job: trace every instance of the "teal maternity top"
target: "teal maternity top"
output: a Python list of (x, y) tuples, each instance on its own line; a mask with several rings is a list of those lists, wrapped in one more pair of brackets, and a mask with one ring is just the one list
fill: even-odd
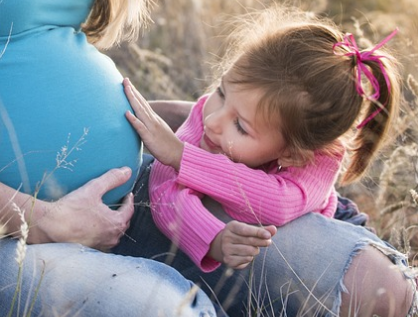
[(123, 92), (122, 77), (111, 60), (87, 42), (85, 34), (80, 31), (80, 24), (85, 21), (92, 5), (93, 0), (0, 0), (0, 182), (30, 194), (37, 192), (40, 199), (54, 200), (77, 188), (112, 168), (127, 166), (133, 169), (133, 175), (128, 183), (108, 193), (103, 200), (108, 204), (116, 204), (132, 189), (141, 161), (142, 143), (123, 115), (130, 106)]

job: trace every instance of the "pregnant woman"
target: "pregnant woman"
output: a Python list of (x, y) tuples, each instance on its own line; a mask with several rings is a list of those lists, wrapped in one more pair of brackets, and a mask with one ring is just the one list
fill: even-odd
[[(94, 42), (99, 47), (107, 47), (124, 38), (121, 29), (130, 34), (146, 19), (147, 5), (145, 0), (126, 1), (100, 0), (1, 0), (0, 5), (0, 115), (0, 222), (6, 225), (6, 233), (18, 236), (19, 220), (24, 211), (30, 230), (26, 242), (77, 242), (98, 248), (108, 248), (115, 245), (129, 224), (133, 209), (131, 192), (141, 164), (142, 150), (141, 141), (124, 117), (124, 113), (130, 106), (123, 92), (122, 77), (111, 60), (96, 49), (90, 42)], [(16, 260), (17, 241), (9, 238), (0, 240), (0, 316), (22, 316), (27, 314), (49, 316), (115, 316), (117, 312), (122, 316), (214, 316), (214, 309), (205, 294), (170, 267), (151, 260), (114, 256), (105, 268), (93, 264), (104, 263), (107, 258), (106, 254), (75, 244), (42, 244), (21, 248)], [(83, 192), (84, 200), (71, 201), (71, 194), (61, 201), (60, 198), (109, 170), (99, 182), (94, 182), (85, 188), (100, 189), (100, 194), (93, 198), (88, 190)], [(82, 23), (89, 17), (88, 21), (81, 32)], [(21, 238), (26, 239), (23, 229)], [(77, 256), (83, 252), (82, 260)]]

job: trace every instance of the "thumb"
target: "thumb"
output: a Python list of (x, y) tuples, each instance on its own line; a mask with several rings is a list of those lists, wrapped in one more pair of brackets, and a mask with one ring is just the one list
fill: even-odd
[(107, 192), (123, 184), (128, 181), (132, 174), (131, 168), (125, 167), (121, 167), (123, 168), (112, 169), (105, 173), (99, 177), (91, 181), (89, 185), (94, 186), (99, 194), (103, 196)]
[(277, 227), (273, 225), (268, 225), (270, 226), (266, 226), (263, 228), (270, 232), (272, 238), (277, 232)]

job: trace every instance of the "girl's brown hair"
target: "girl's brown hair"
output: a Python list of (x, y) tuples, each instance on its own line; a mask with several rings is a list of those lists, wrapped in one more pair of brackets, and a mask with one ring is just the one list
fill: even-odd
[[(350, 183), (362, 176), (375, 154), (381, 147), (398, 112), (400, 93), (400, 77), (396, 60), (384, 50), (376, 50), (374, 54), (385, 57), (380, 58), (390, 83), (390, 88), (377, 61), (365, 62), (378, 81), (380, 88), (380, 96), (377, 103), (371, 102), (359, 95), (356, 89), (356, 60), (350, 56), (343, 56), (334, 54), (334, 44), (343, 40), (344, 35), (334, 23), (326, 19), (320, 19), (292, 8), (282, 8), (276, 6), (258, 13), (250, 13), (232, 34), (232, 44), (227, 52), (227, 58), (221, 68), (221, 72), (230, 71), (233, 76), (232, 82), (244, 88), (261, 88), (264, 93), (258, 106), (260, 113), (272, 124), (279, 116), (282, 124), (280, 133), (284, 136), (291, 159), (297, 164), (307, 164), (313, 157), (314, 151), (319, 151), (332, 155), (340, 144), (337, 140), (354, 133), (349, 150), (351, 155), (347, 169), (342, 178), (342, 183)], [(370, 115), (379, 107), (378, 103), (385, 105), (383, 110), (359, 130), (355, 128), (359, 122)]]
[(82, 29), (86, 34), (90, 42), (101, 49), (107, 49), (125, 40), (132, 40), (136, 39), (141, 28), (146, 25), (150, 20), (149, 11), (152, 1), (150, 0), (95, 0), (88, 19), (82, 27)]

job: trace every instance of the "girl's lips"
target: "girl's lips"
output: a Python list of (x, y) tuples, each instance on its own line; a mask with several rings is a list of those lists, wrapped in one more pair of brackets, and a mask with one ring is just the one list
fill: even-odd
[(203, 140), (206, 145), (211, 149), (216, 149), (219, 147), (209, 139), (206, 134), (203, 134)]

